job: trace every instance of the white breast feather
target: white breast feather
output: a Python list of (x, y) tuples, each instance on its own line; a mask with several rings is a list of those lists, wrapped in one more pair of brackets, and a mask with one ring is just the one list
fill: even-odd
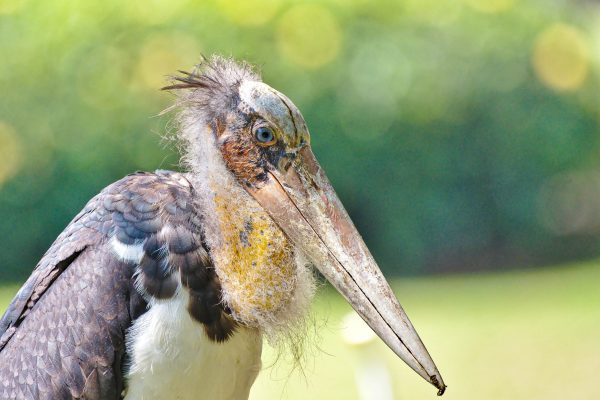
[(125, 400), (161, 400), (166, 399), (189, 400), (239, 400), (248, 398), (250, 389), (261, 367), (261, 356), (262, 340), (260, 334), (255, 330), (239, 327), (233, 337), (223, 343), (216, 343), (208, 339), (201, 324), (191, 319), (186, 308), (188, 296), (185, 289), (179, 291), (172, 299), (153, 301), (148, 311), (135, 321), (127, 335), (127, 346), (131, 359), (131, 366), (127, 378)]

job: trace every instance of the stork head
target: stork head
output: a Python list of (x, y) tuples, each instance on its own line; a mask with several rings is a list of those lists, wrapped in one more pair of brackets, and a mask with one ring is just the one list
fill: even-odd
[[(251, 197), (279, 229), (342, 295), (387, 345), (416, 372), (437, 388), (440, 395), (445, 391), (445, 385), (433, 361), (352, 222), (311, 149), (309, 132), (301, 113), (289, 98), (261, 81), (248, 65), (217, 57), (213, 57), (201, 64), (197, 70), (175, 78), (176, 82), (165, 89), (191, 89), (179, 97), (187, 106), (187, 112), (195, 115), (186, 123), (205, 125), (223, 163), (241, 189)], [(196, 140), (194, 135), (188, 135), (186, 142)]]

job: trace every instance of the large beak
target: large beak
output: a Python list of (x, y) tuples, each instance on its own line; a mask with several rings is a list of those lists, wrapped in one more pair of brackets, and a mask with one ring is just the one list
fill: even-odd
[(266, 184), (256, 188), (248, 188), (249, 193), (255, 198), (293, 242), (297, 245), (333, 286), (342, 294), (355, 310), (395, 353), (415, 371), (438, 389), (438, 395), (442, 395), (446, 387), (436, 366), (398, 301), (337, 196), (329, 181), (314, 156), (309, 146), (305, 146), (299, 153), (291, 167), (284, 173), (276, 171), (270, 172)]

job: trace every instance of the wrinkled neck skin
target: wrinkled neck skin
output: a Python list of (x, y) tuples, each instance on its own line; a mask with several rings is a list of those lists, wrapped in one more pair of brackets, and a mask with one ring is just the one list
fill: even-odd
[(314, 278), (301, 252), (293, 245), (265, 211), (241, 186), (231, 172), (226, 168), (216, 141), (215, 134), (201, 121), (187, 120), (183, 125), (181, 135), (185, 141), (187, 152), (184, 159), (190, 172), (190, 180), (197, 194), (198, 209), (202, 210), (204, 235), (218, 276), (221, 282), (223, 301), (231, 309), (234, 319), (247, 326), (258, 328), (269, 337), (275, 337), (296, 325), (301, 325), (314, 292)]

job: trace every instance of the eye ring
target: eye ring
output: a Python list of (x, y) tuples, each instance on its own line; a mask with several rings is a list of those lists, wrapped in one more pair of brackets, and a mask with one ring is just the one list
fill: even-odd
[(262, 145), (269, 146), (275, 144), (276, 140), (274, 133), (272, 129), (266, 126), (261, 126), (254, 129), (254, 134), (257, 141)]

